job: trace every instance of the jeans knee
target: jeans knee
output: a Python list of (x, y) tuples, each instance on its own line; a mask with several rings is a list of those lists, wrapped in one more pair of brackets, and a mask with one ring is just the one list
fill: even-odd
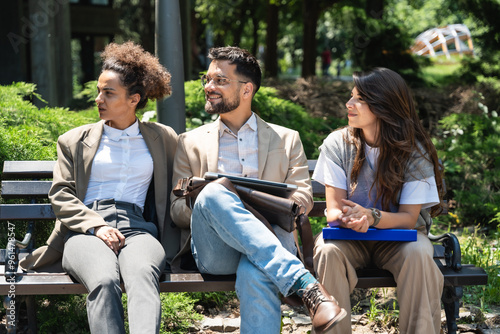
[(204, 207), (212, 207), (221, 205), (223, 203), (227, 202), (221, 198), (226, 194), (230, 194), (229, 190), (220, 184), (213, 182), (208, 184), (204, 188), (199, 194), (196, 200), (195, 207), (197, 203), (198, 204)]

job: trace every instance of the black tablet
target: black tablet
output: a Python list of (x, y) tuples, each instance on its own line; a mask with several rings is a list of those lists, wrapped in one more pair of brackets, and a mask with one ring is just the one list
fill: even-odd
[(285, 198), (290, 198), (293, 193), (298, 189), (298, 185), (270, 181), (244, 177), (225, 174), (210, 172), (206, 172), (204, 176), (205, 180), (213, 180), (218, 178), (225, 177), (232, 181), (235, 184), (245, 186), (250, 188), (268, 193), (273, 195), (278, 196)]

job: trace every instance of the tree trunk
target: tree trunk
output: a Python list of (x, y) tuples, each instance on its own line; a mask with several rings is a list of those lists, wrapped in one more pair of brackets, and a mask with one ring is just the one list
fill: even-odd
[(265, 72), (265, 76), (269, 78), (277, 77), (278, 73), (278, 64), (277, 45), (279, 26), (278, 20), (279, 16), (279, 7), (275, 5), (270, 4), (268, 0), (268, 6), (266, 40), (266, 46), (264, 58)]
[[(141, 44), (144, 49), (149, 52), (154, 53), (155, 49), (155, 35), (154, 30), (155, 32), (154, 11), (154, 1), (148, 0), (141, 0), (139, 4), (139, 9), (142, 10), (143, 18), (142, 16), (143, 22), (143, 29), (144, 30), (140, 31), (141, 37)], [(137, 25), (140, 26), (140, 23)]]
[(259, 43), (258, 39), (259, 25), (259, 20), (255, 15), (255, 13), (253, 13), (252, 17), (253, 33), (252, 31), (253, 41), (252, 46), (251, 53), (257, 57), (258, 57), (258, 47)]
[(304, 12), (303, 21), (303, 50), (302, 73), (302, 78), (307, 78), (315, 75), (316, 69), (317, 44), (316, 35), (317, 23), (319, 16), (320, 9), (317, 1), (304, 0), (303, 3)]
[(384, 0), (368, 0), (366, 4), (366, 11), (367, 17), (378, 19), (382, 19), (384, 10)]
[(191, 26), (191, 1), (180, 1), (181, 28), (182, 32), (183, 52), (184, 75), (185, 81), (189, 81), (198, 77), (193, 76), (192, 69), (192, 65), (193, 61), (191, 39), (192, 35)]

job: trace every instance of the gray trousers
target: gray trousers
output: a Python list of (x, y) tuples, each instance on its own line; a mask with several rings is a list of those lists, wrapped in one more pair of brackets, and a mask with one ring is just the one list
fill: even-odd
[(124, 315), (121, 297), (122, 293), (120, 285), (121, 277), (127, 294), (129, 333), (158, 333), (160, 328), (161, 314), (161, 306), (159, 294), (159, 278), (165, 266), (166, 257), (162, 244), (156, 239), (157, 231), (155, 224), (143, 220), (141, 209), (133, 204), (111, 200), (103, 200), (88, 206), (100, 214), (109, 225), (118, 229), (125, 237), (125, 244), (117, 255), (100, 239), (93, 235), (72, 232), (68, 234), (63, 254), (62, 266), (67, 272), (86, 287), (88, 291), (87, 302), (87, 310), (90, 329), (92, 333), (125, 333), (124, 322)]

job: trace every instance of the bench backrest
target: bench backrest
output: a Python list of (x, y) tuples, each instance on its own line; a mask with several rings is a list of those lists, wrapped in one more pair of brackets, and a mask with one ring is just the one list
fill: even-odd
[[(28, 206), (20, 206), (13, 204), (0, 204), (1, 213), (0, 220), (54, 220), (55, 216), (49, 203), (37, 203), (47, 198), (51, 184), (52, 172), (56, 161), (5, 161), (2, 175), (1, 196), (5, 199), (30, 199), (32, 204)], [(315, 201), (314, 207), (308, 216), (315, 217), (319, 217), (324, 216), (325, 201)], [(312, 182), (313, 190), (313, 196), (319, 198), (324, 198), (325, 194), (325, 187), (321, 184), (313, 180)], [(311, 175), (316, 165), (316, 160), (308, 160), (309, 171)]]

